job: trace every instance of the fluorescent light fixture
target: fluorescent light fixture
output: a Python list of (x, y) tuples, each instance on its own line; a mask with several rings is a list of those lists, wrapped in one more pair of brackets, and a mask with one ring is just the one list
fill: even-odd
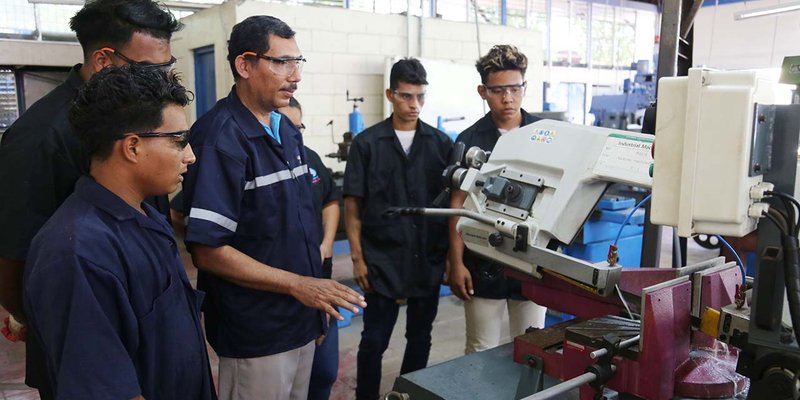
[(766, 16), (795, 11), (800, 11), (800, 1), (778, 4), (771, 6), (738, 12), (734, 16), (734, 20), (740, 20), (764, 16)]

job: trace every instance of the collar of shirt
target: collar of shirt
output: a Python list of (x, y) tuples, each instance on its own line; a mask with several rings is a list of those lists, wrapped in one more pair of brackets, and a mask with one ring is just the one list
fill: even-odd
[(280, 128), (281, 114), (277, 112), (273, 111), (270, 114), (270, 124), (269, 126), (260, 121), (259, 122), (266, 131), (268, 135), (274, 139), (277, 143), (281, 144)]
[[(387, 119), (381, 122), (383, 128), (378, 132), (377, 136), (381, 138), (389, 138), (393, 139), (396, 135), (394, 127), (392, 125), (392, 114)], [(415, 132), (421, 135), (429, 136), (434, 134), (426, 126), (421, 120), (418, 120)]]
[(70, 71), (66, 81), (68, 84), (76, 90), (80, 89), (84, 83), (80, 75), (80, 69), (82, 68), (82, 64), (75, 64)]
[[(243, 132), (245, 136), (252, 139), (256, 138), (263, 137), (265, 130), (263, 126), (257, 119), (242, 103), (236, 94), (235, 85), (231, 90), (228, 96), (228, 106), (232, 116)], [(283, 129), (280, 130), (282, 141), (284, 141), (291, 137), (300, 142), (300, 132), (290, 124), (284, 124)], [(280, 125), (283, 118), (276, 119)], [(271, 114), (270, 119), (272, 124), (273, 118)], [(274, 112), (272, 113), (280, 115), (279, 113)]]
[(142, 214), (126, 203), (121, 198), (98, 183), (91, 176), (82, 176), (77, 182), (75, 186), (75, 193), (85, 201), (104, 211), (119, 221), (136, 219), (140, 226), (151, 229), (170, 235), (170, 228), (161, 214), (154, 208), (148, 204), (143, 202), (141, 205), (147, 215)]
[[(499, 130), (496, 126), (491, 116), (491, 112), (489, 112), (479, 121), (478, 130), (479, 132), (483, 131), (496, 132), (499, 137), (500, 134)], [(524, 109), (521, 109), (522, 119), (522, 124), (519, 126), (525, 126), (534, 122), (535, 122), (541, 119), (527, 113)]]

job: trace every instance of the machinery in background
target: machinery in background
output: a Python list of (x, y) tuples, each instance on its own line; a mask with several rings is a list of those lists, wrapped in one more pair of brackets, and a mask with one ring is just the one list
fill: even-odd
[[(469, 193), (463, 209), (395, 208), (388, 215), (418, 215), (461, 216), (457, 227), (468, 249), (506, 265), (508, 273), (523, 281), (523, 295), (541, 305), (575, 315), (578, 319), (519, 336), (514, 343), (514, 360), (530, 367), (525, 382), (530, 389), (541, 390), (542, 373), (565, 381), (533, 396), (529, 399), (560, 398), (565, 392), (579, 387), (582, 400), (627, 393), (644, 399), (665, 400), (675, 396), (715, 398), (736, 395), (747, 387), (745, 376), (751, 379), (750, 398), (796, 398), (800, 372), (800, 285), (795, 216), (800, 214), (800, 204), (777, 208), (768, 201), (793, 192), (800, 127), (800, 106), (771, 106), (774, 84), (753, 72), (725, 72), (694, 68), (686, 77), (661, 79), (656, 129), (657, 146), (652, 145), (654, 136), (543, 120), (501, 136), (490, 157), (482, 149), (472, 148), (465, 154), (466, 165), (452, 165), (444, 174), (451, 186)], [(700, 233), (741, 237), (759, 227), (759, 262), (756, 282), (746, 283), (742, 263), (726, 263), (720, 258), (683, 268), (621, 268), (614, 245), (609, 249), (608, 260), (592, 264), (557, 251), (574, 239), (611, 182), (652, 189), (652, 223), (676, 227), (681, 237)], [(781, 302), (786, 287), (795, 334), (781, 322)], [(730, 340), (739, 350), (703, 351)], [(723, 334), (696, 330), (701, 320)], [(714, 310), (725, 310), (716, 323), (708, 321)], [(783, 232), (769, 223), (758, 225), (763, 216), (774, 220)]]
[(650, 69), (650, 60), (641, 60), (631, 66), (637, 71), (633, 81), (625, 78), (622, 94), (593, 96), (590, 111), (595, 117), (594, 125), (597, 126), (624, 130), (639, 131), (641, 128), (644, 111), (655, 99), (656, 89), (655, 73)]
[(346, 162), (350, 146), (354, 137), (360, 133), (365, 129), (363, 118), (358, 106), (358, 102), (364, 102), (364, 97), (356, 97), (350, 98), (348, 89), (346, 93), (346, 101), (353, 101), (353, 109), (349, 116), (349, 130), (343, 134), (343, 138), (342, 142), (336, 142), (333, 130), (333, 120), (329, 121), (327, 125), (331, 127), (331, 138), (334, 144), (337, 144), (338, 148), (336, 152), (327, 154), (326, 157), (330, 158), (334, 158), (341, 162)]
[(437, 129), (447, 134), (451, 139), (454, 143), (460, 133), (456, 131), (450, 131), (446, 130), (445, 125), (446, 123), (456, 121), (461, 121), (465, 119), (465, 116), (454, 117), (450, 117), (446, 118), (440, 115), (441, 116), (437, 116)]
[(605, 195), (597, 204), (574, 241), (564, 249), (564, 253), (573, 257), (593, 262), (600, 262), (607, 259), (609, 246), (617, 242), (618, 249), (618, 262), (624, 266), (640, 266), (643, 228), (645, 214), (644, 209), (635, 209), (636, 199), (629, 197), (610, 195)]

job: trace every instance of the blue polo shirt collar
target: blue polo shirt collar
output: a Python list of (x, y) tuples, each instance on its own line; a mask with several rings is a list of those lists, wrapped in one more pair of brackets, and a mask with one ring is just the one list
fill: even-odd
[(269, 126), (260, 121), (259, 122), (265, 130), (269, 136), (273, 138), (276, 142), (280, 144), (282, 143), (280, 133), (280, 124), (282, 115), (278, 112), (272, 111), (270, 114), (270, 124)]
[[(228, 107), (234, 119), (242, 130), (245, 136), (249, 138), (258, 138), (264, 136), (265, 131), (264, 127), (250, 111), (243, 104), (236, 93), (235, 85), (231, 90), (228, 96)], [(286, 123), (285, 119), (279, 117), (283, 116), (276, 112), (271, 113), (279, 116), (278, 117), (270, 116), (271, 125), (276, 126), (284, 125), (278, 129), (281, 135), (282, 141), (286, 141), (288, 137), (300, 136), (300, 132), (295, 129), (287, 129), (287, 126), (292, 126)]]

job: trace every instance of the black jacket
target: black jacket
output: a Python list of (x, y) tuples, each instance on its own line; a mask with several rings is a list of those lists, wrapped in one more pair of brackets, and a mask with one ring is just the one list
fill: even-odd
[(365, 261), (367, 265), (370, 285), (380, 294), (392, 298), (427, 297), (437, 294), (443, 277), (447, 248), (447, 222), (445, 218), (428, 218), (420, 216), (404, 217), (388, 220), (383, 217), (384, 211), (391, 206), (412, 207), (431, 207), (434, 200), (442, 191), (441, 173), (447, 165), (453, 145), (448, 136), (422, 121), (418, 122), (416, 133), (408, 155), (404, 152), (392, 126), (392, 118), (390, 117), (357, 135), (350, 148), (344, 182), (344, 196), (361, 197), (362, 206), (360, 210), (362, 223), (361, 240)]

